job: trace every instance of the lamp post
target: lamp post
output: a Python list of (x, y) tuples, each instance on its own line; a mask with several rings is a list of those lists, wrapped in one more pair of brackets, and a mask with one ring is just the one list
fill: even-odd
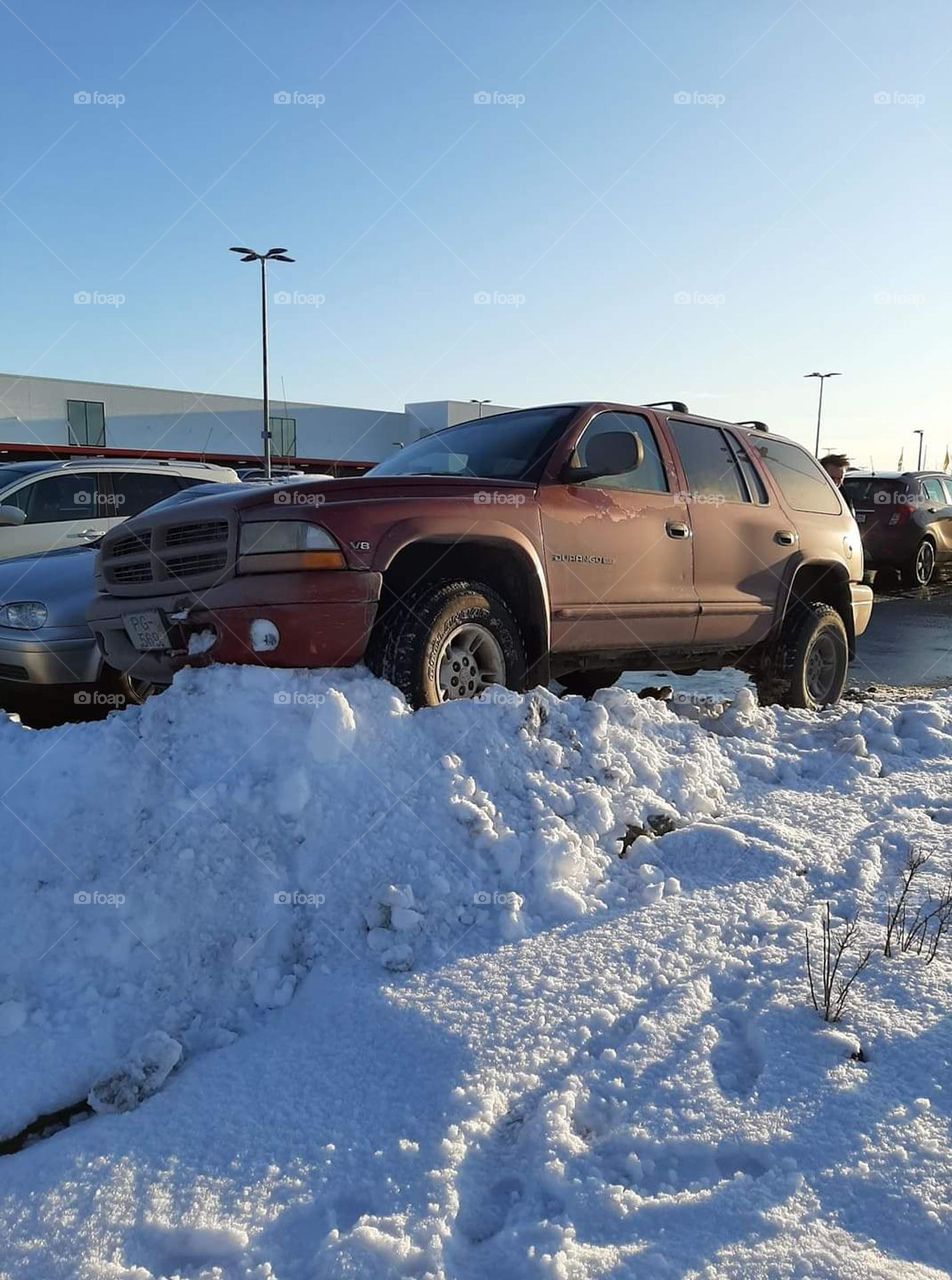
[(913, 433), (919, 437), (918, 451), (917, 470), (921, 471), (923, 464), (923, 455), (924, 433), (923, 429), (915, 429)]
[(269, 481), (272, 477), (272, 435), (270, 427), (270, 406), (268, 372), (268, 324), (266, 262), (270, 261), (293, 262), (293, 258), (289, 257), (284, 248), (273, 248), (262, 254), (246, 247), (231, 247), (230, 251), (242, 254), (241, 262), (259, 261), (261, 269), (261, 294), (263, 427), (262, 432), (265, 476)]
[(470, 399), (470, 403), (476, 404), (478, 408), (477, 417), (480, 420), (482, 416), (482, 406), (485, 404), (491, 403), (491, 399)]
[(815, 371), (803, 376), (810, 378), (820, 378), (817, 418), (815, 455), (819, 458), (820, 448), (820, 435), (822, 411), (824, 382), (829, 377), (842, 376), (839, 372), (832, 372), (822, 373)]

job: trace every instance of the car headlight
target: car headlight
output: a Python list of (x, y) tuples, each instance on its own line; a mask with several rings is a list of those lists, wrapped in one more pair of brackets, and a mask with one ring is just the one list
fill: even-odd
[(48, 617), (48, 610), (45, 604), (33, 601), (31, 602), (17, 602), (0, 606), (0, 626), (23, 630), (35, 630), (41, 628), (46, 624)]
[(278, 521), (259, 520), (244, 522), (240, 528), (238, 569), (240, 573), (287, 571), (298, 569), (335, 569), (347, 567), (344, 556), (334, 538), (321, 526), (305, 521), (282, 520)]

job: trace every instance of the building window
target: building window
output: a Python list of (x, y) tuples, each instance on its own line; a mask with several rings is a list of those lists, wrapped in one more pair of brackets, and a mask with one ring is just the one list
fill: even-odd
[(295, 457), (297, 453), (296, 434), (296, 419), (292, 417), (279, 417), (271, 416), (270, 421), (270, 429), (272, 433), (272, 451), (279, 456), (288, 458)]
[(106, 442), (104, 404), (100, 402), (73, 400), (67, 400), (68, 443), (80, 446), (105, 447)]

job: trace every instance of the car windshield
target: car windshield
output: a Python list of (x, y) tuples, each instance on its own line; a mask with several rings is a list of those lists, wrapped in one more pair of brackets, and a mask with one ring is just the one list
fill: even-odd
[(18, 482), (23, 479), (28, 478), (33, 472), (16, 468), (7, 464), (2, 464), (0, 467), (0, 490), (4, 489), (8, 486)]
[(366, 473), (371, 476), (401, 476), (426, 475), (470, 477), (480, 479), (538, 482), (550, 453), (577, 412), (577, 406), (567, 405), (496, 414), (478, 419), (426, 436), (393, 455)]

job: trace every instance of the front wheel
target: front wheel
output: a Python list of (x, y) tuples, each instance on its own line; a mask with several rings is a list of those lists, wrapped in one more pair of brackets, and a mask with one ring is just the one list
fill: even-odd
[(928, 586), (934, 578), (936, 569), (936, 557), (935, 546), (929, 538), (924, 538), (919, 544), (914, 555), (901, 571), (902, 582), (904, 587), (912, 589)]
[(812, 603), (797, 607), (785, 622), (769, 669), (758, 684), (760, 703), (777, 703), (787, 707), (818, 710), (839, 700), (846, 685), (849, 657), (849, 642), (843, 619), (835, 609), (826, 604)]
[(476, 697), (492, 684), (523, 690), (527, 676), (526, 650), (519, 626), (505, 601), (493, 588), (479, 582), (447, 581), (426, 585), (390, 609), (379, 622), (366, 661), (373, 672), (397, 686), (414, 708), (431, 707), (450, 701)]

